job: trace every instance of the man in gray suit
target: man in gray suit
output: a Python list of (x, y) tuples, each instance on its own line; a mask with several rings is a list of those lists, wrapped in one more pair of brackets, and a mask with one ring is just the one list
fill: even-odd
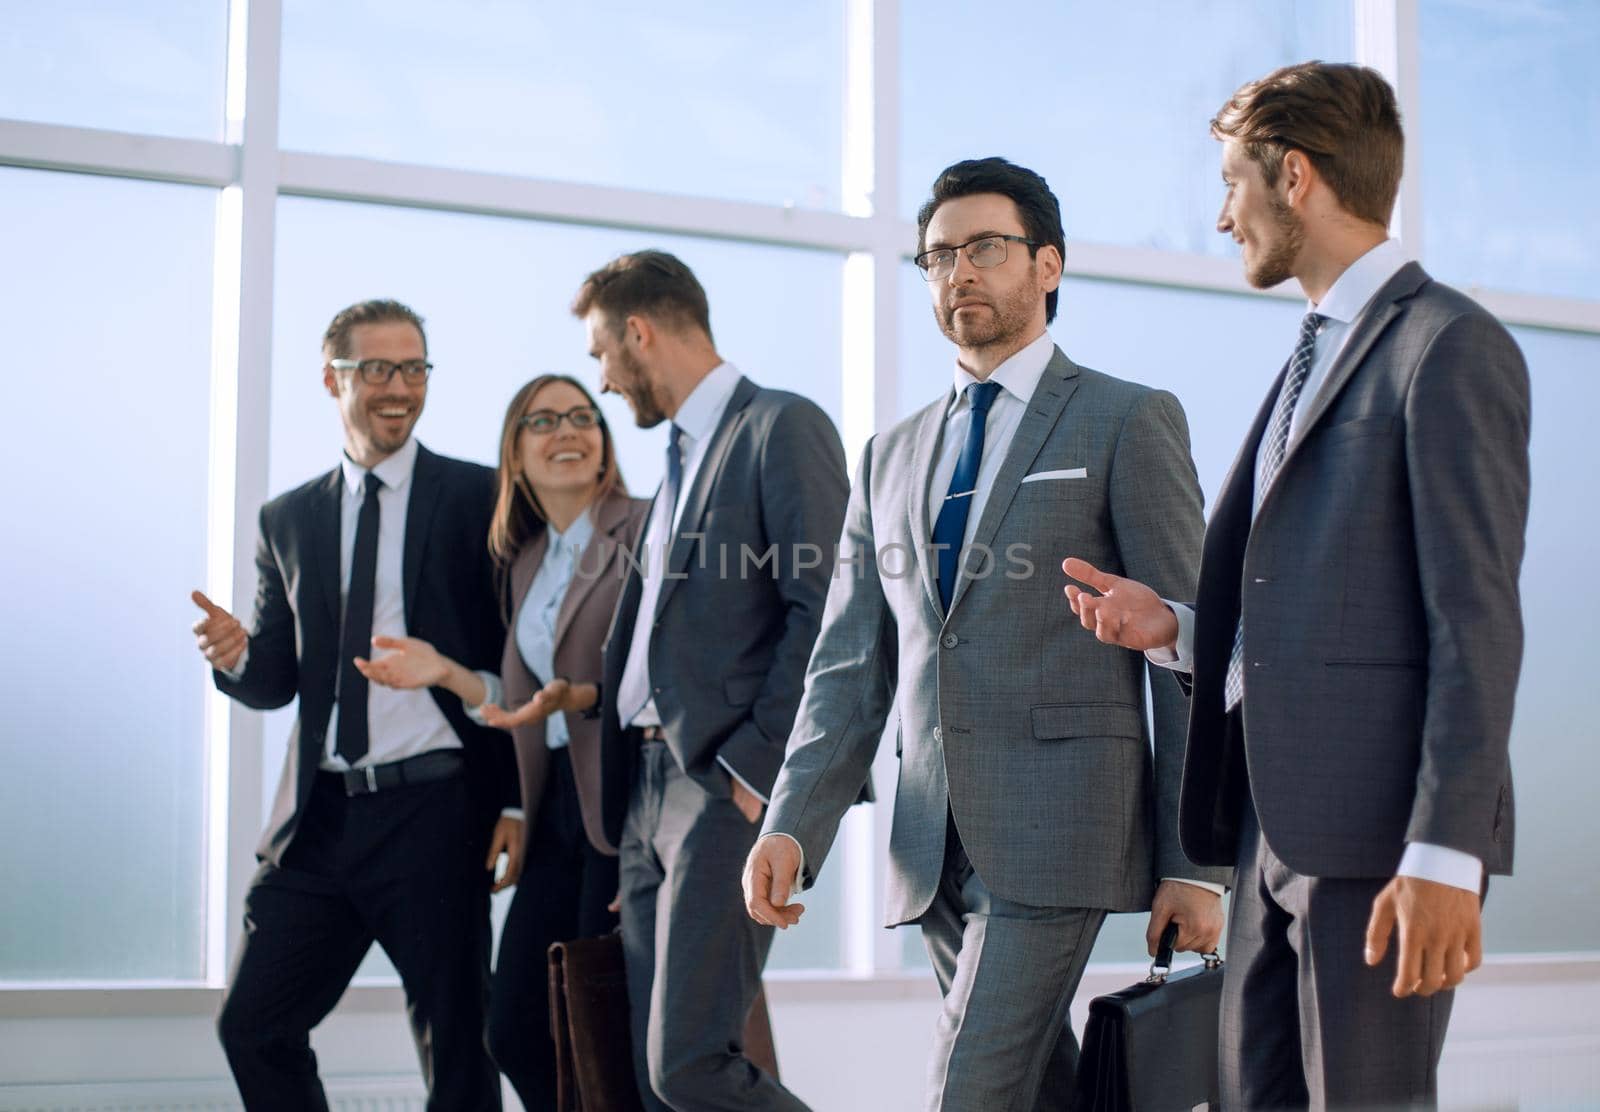
[(1358, 66), (1303, 63), (1243, 86), (1213, 119), (1227, 192), (1217, 227), (1242, 244), (1246, 277), (1262, 289), (1295, 277), (1310, 301), (1293, 356), (1267, 394), (1220, 495), (1207, 532), (1195, 609), (1160, 602), (1175, 596), (1070, 559), (1065, 570), (1100, 593), (1066, 588), (1085, 628), (1192, 674), (1192, 709), (1180, 815), (1184, 850), (1196, 861), (1238, 865), (1224, 994), (1221, 1060), (1224, 1104), (1230, 1108), (1431, 1105), (1453, 988), (1481, 959), (1479, 910), (1486, 874), (1509, 872), (1512, 856), (1511, 784), (1507, 744), (1523, 637), (1517, 587), (1528, 501), (1529, 382), (1522, 356), (1505, 330), (1475, 302), (1429, 278), (1385, 233), (1400, 181), (1403, 141), (1393, 92), (1378, 74)]
[(743, 914), (736, 880), (783, 756), (827, 594), (828, 553), (841, 524), (848, 486), (839, 435), (821, 408), (800, 396), (756, 386), (716, 353), (705, 292), (687, 265), (665, 252), (643, 251), (620, 257), (586, 278), (572, 309), (586, 321), (591, 354), (599, 361), (603, 390), (622, 393), (642, 428), (671, 420), (665, 476), (648, 515), (638, 557), (623, 586), (604, 656), (601, 702), (601, 808), (606, 838), (620, 848), (621, 922), (631, 1003), (637, 1081), (649, 1109), (804, 1109), (804, 1105), (741, 1053), (742, 1031), (773, 936)]
[(1062, 551), (1091, 550), (1110, 565), (1180, 590), (1194, 582), (1203, 521), (1184, 415), (1174, 397), (1079, 367), (1054, 346), (1046, 329), (1057, 301), (1064, 251), (1059, 205), (1041, 177), (999, 158), (956, 163), (941, 174), (919, 216), (920, 255), (937, 322), (958, 349), (953, 389), (866, 446), (847, 511), (840, 558), (798, 717), (763, 832), (745, 869), (749, 914), (765, 924), (792, 926), (804, 908), (787, 900), (797, 881), (811, 885), (873, 756), (892, 705), (898, 707), (900, 772), (890, 849), (887, 924), (919, 923), (945, 999), (927, 1085), (929, 1109), (1029, 1110), (1064, 1106), (1078, 1053), (1066, 1014), (1105, 913), (1151, 909), (1152, 939), (1172, 919), (1181, 925), (1180, 948), (1209, 950), (1221, 934), (1220, 870), (1195, 869), (1178, 850), (1176, 804), (1185, 707), (1170, 681), (1159, 689), (1152, 761), (1142, 660), (1107, 651), (1079, 628), (1034, 562)]

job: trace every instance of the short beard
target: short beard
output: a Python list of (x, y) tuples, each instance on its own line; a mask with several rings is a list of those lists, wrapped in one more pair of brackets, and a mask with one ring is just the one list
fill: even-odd
[(1304, 245), (1305, 231), (1303, 222), (1294, 212), (1289, 204), (1276, 196), (1270, 196), (1268, 202), (1276, 235), (1261, 257), (1246, 269), (1246, 280), (1257, 289), (1270, 289), (1293, 277), (1293, 267)]
[(979, 350), (1008, 345), (1026, 337), (1021, 336), (1032, 320), (1039, 294), (1031, 285), (1024, 285), (1007, 295), (1004, 301), (991, 303), (992, 316), (990, 320), (971, 325), (957, 325), (955, 313), (942, 300), (935, 305), (935, 317), (943, 334), (959, 347), (970, 350)]
[(620, 347), (615, 357), (626, 375), (626, 384), (620, 390), (633, 412), (637, 427), (644, 429), (653, 428), (666, 419), (665, 411), (658, 398), (653, 384), (638, 359), (625, 347)]

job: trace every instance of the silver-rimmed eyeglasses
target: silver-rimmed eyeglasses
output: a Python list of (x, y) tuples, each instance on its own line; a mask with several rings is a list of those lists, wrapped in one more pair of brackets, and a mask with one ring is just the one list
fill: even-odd
[(1021, 243), (1031, 248), (1041, 246), (1036, 242), (1019, 235), (1005, 234), (994, 234), (980, 237), (959, 245), (929, 250), (915, 256), (913, 261), (922, 271), (926, 281), (937, 281), (947, 277), (955, 270), (958, 252), (964, 252), (974, 267), (991, 268), (1003, 264), (1008, 258), (1008, 243)]

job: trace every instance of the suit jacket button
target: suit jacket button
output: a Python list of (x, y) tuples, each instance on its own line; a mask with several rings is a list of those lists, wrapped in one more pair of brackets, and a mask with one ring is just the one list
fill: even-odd
[(933, 739), (937, 742), (942, 742), (942, 732), (940, 726), (935, 726), (933, 730)]
[(942, 646), (947, 649), (952, 649), (958, 645), (959, 639), (955, 634), (947, 633), (942, 637), (941, 642)]

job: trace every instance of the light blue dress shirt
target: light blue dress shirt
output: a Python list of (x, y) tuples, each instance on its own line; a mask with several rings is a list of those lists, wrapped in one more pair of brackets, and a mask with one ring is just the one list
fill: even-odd
[[(583, 552), (593, 535), (593, 523), (587, 509), (563, 533), (547, 526), (548, 543), (545, 554), (519, 610), (515, 628), (516, 644), (523, 661), (538, 683), (544, 684), (555, 678), (554, 656), (556, 627), (563, 603), (576, 572)], [(553, 714), (546, 719), (545, 744), (551, 750), (564, 748), (570, 743), (565, 714)]]

